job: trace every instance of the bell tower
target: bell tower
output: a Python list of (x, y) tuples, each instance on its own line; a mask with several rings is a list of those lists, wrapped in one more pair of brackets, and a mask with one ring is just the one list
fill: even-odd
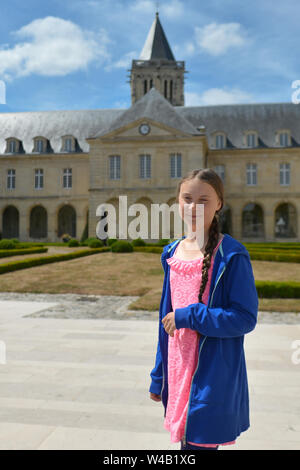
[(160, 21), (158, 12), (156, 12), (155, 18), (148, 35), (140, 56), (138, 60), (133, 60), (130, 72), (131, 98), (132, 105), (143, 96), (154, 86), (173, 106), (184, 106), (184, 83), (185, 65), (184, 61), (176, 61), (168, 42)]

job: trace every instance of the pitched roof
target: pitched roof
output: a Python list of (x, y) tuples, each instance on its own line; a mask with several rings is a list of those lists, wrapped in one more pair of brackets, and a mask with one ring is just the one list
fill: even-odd
[(61, 137), (65, 135), (74, 135), (84, 153), (89, 151), (89, 145), (86, 139), (92, 136), (103, 134), (110, 128), (117, 128), (143, 116), (156, 120), (177, 129), (181, 129), (189, 133), (197, 134), (196, 127), (204, 125), (209, 147), (213, 147), (212, 133), (216, 131), (224, 131), (227, 135), (230, 147), (245, 148), (243, 144), (243, 132), (250, 129), (257, 130), (262, 146), (275, 147), (275, 132), (282, 128), (291, 130), (292, 140), (292, 145), (300, 146), (300, 106), (291, 102), (283, 103), (266, 103), (200, 106), (191, 107), (179, 106), (173, 107), (156, 89), (152, 89), (129, 109), (107, 109), (85, 110), (19, 112), (0, 113), (0, 154), (4, 154), (6, 146), (5, 138), (14, 137), (22, 141), (25, 153), (31, 153), (33, 149), (33, 137), (43, 136), (50, 140), (51, 146), (55, 153), (61, 151)]
[(243, 135), (246, 130), (256, 130), (259, 137), (259, 145), (262, 147), (276, 147), (275, 140), (275, 132), (281, 129), (290, 129), (292, 138), (292, 145), (296, 146), (300, 144), (300, 106), (291, 102), (282, 103), (264, 103), (221, 105), (199, 106), (192, 107), (176, 106), (177, 113), (191, 122), (194, 126), (198, 126), (204, 123), (209, 147), (213, 147), (213, 137), (211, 134), (216, 131), (222, 131), (226, 133), (228, 140), (228, 147), (245, 148), (243, 141)]
[(0, 113), (0, 155), (5, 152), (6, 145), (5, 138), (14, 137), (22, 141), (24, 149), (26, 153), (31, 153), (33, 149), (33, 137), (42, 136), (50, 140), (51, 146), (54, 152), (60, 152), (62, 144), (61, 137), (65, 135), (71, 135), (76, 138), (81, 149), (85, 152), (89, 152), (89, 145), (85, 139), (91, 134), (95, 133), (113, 121), (116, 117), (124, 112), (124, 109), (100, 109), (96, 110), (68, 110), (50, 111), (18, 112)]
[(173, 107), (165, 97), (153, 87), (141, 98), (137, 101), (127, 110), (118, 116), (116, 118), (106, 129), (101, 129), (98, 133), (91, 137), (97, 138), (127, 125), (141, 118), (148, 118), (171, 127), (182, 131), (182, 132), (194, 135), (198, 135), (201, 133), (185, 117), (177, 112), (177, 107)]
[(139, 58), (139, 60), (165, 59), (175, 61), (175, 58), (170, 47), (167, 39), (159, 19), (158, 13), (156, 13), (156, 16), (151, 27), (149, 32), (145, 43)]

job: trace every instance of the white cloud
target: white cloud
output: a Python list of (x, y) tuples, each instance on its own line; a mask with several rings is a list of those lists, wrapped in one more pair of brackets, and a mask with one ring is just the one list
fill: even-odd
[(158, 2), (153, 0), (136, 0), (130, 7), (133, 12), (141, 13), (144, 15), (150, 15), (151, 18), (157, 10), (157, 4), (159, 3), (158, 10), (164, 18), (175, 19), (180, 18), (184, 11), (184, 7), (183, 3), (179, 0), (172, 0), (167, 3), (165, 2)]
[(122, 68), (126, 68), (131, 67), (131, 62), (132, 60), (137, 58), (138, 57), (138, 53), (136, 51), (132, 51), (128, 53), (127, 53), (122, 57), (120, 59), (113, 63), (108, 64), (105, 68), (106, 71), (110, 71), (111, 69)]
[(184, 7), (183, 3), (178, 0), (173, 0), (168, 3), (162, 3), (161, 1), (161, 6), (158, 10), (162, 12), (163, 16), (171, 19), (174, 18), (174, 19), (182, 17), (182, 16), (184, 12)]
[(226, 53), (230, 48), (243, 46), (246, 42), (246, 35), (239, 23), (226, 23), (220, 24), (212, 23), (201, 28), (196, 26), (195, 29), (196, 43), (201, 49), (215, 56), (217, 56)]
[(156, 3), (154, 1), (148, 0), (136, 0), (135, 2), (130, 5), (130, 9), (135, 12), (142, 13), (146, 15), (148, 14), (153, 15), (155, 11), (155, 7)]
[(200, 94), (196, 92), (185, 92), (185, 106), (206, 106), (211, 105), (234, 104), (238, 104), (254, 102), (253, 100), (253, 96), (248, 93), (236, 88), (229, 90), (222, 89), (218, 88), (211, 88)]
[(111, 42), (107, 35), (106, 31), (102, 29), (97, 33), (93, 33), (85, 31), (71, 21), (55, 17), (49, 16), (48, 17), (37, 19), (26, 25), (14, 33), (15, 37), (20, 41), (13, 47), (6, 46), (0, 48), (0, 75), (7, 79), (34, 74), (49, 76), (62, 76), (86, 68), (92, 61), (101, 62), (111, 57), (106, 46)]

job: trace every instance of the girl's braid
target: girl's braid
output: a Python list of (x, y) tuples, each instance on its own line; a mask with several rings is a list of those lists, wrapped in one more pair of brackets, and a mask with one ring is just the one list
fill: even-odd
[(204, 257), (202, 265), (202, 277), (200, 289), (198, 299), (199, 303), (203, 303), (202, 301), (202, 297), (205, 290), (206, 285), (208, 281), (208, 274), (212, 259), (213, 252), (218, 243), (220, 231), (218, 217), (218, 213), (216, 212), (209, 229), (209, 236), (208, 241), (205, 248)]

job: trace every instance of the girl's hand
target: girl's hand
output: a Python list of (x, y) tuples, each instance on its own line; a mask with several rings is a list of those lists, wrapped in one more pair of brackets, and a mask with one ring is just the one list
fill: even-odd
[(159, 402), (157, 401), (161, 401), (161, 396), (159, 395), (154, 393), (150, 393), (150, 398), (153, 400)]
[(174, 331), (176, 330), (175, 319), (175, 313), (173, 312), (169, 312), (162, 320), (163, 325), (166, 332), (167, 333), (171, 336), (173, 337), (174, 335)]

